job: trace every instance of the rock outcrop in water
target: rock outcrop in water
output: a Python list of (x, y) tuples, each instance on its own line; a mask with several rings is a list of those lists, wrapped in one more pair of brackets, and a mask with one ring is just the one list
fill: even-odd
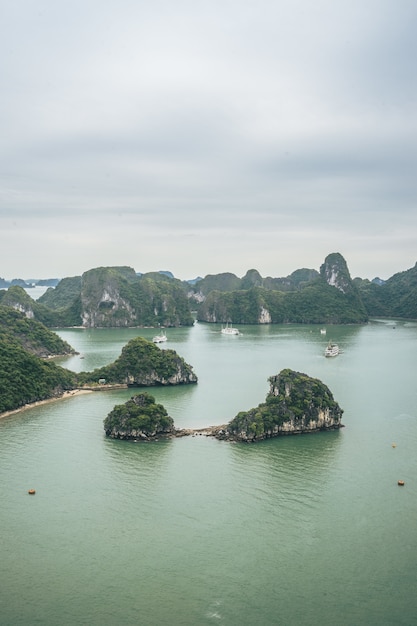
[(102, 381), (108, 385), (123, 384), (129, 386), (154, 386), (161, 385), (165, 386), (196, 383), (198, 379), (191, 366), (172, 349), (161, 349), (153, 343), (141, 337), (130, 340), (123, 348), (121, 354), (113, 363), (90, 372), (82, 372), (78, 374), (78, 379), (83, 386)]
[(171, 435), (175, 432), (173, 419), (167, 413), (164, 407), (160, 404), (156, 404), (154, 397), (145, 392), (134, 396), (124, 404), (115, 406), (104, 421), (104, 427), (106, 435), (112, 438), (118, 439), (137, 440), (143, 441), (154, 440), (161, 436), (167, 436)]
[[(285, 369), (275, 376), (269, 377), (270, 389), (265, 402), (246, 412), (240, 412), (229, 424), (196, 429), (176, 429), (171, 418), (167, 418), (165, 409), (160, 405), (153, 406), (148, 400), (144, 401), (140, 396), (136, 396), (124, 405), (116, 406), (105, 420), (106, 435), (114, 438), (133, 439), (140, 441), (154, 439), (159, 435), (178, 437), (202, 435), (228, 441), (243, 442), (254, 442), (273, 437), (339, 429), (343, 426), (341, 422), (343, 411), (334, 399), (332, 394), (326, 385), (319, 380), (289, 369)], [(138, 411), (137, 406), (142, 407), (146, 404), (152, 408), (152, 420), (142, 408)], [(146, 398), (153, 398), (147, 394), (140, 394)], [(164, 419), (163, 423), (159, 422), (161, 414)]]
[(238, 441), (251, 442), (284, 435), (307, 433), (337, 429), (343, 426), (341, 422), (343, 411), (334, 399), (332, 394), (326, 385), (319, 380), (289, 369), (284, 369), (277, 375), (269, 378), (270, 389), (265, 402), (246, 412), (240, 412), (228, 425), (213, 430), (211, 434), (219, 439)]

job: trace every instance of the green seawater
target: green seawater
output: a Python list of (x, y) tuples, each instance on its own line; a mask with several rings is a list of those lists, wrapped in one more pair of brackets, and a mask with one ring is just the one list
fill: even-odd
[[(417, 322), (376, 320), (365, 326), (329, 326), (324, 337), (317, 326), (242, 326), (242, 336), (222, 336), (220, 326), (199, 324), (191, 328), (167, 329), (168, 341), (161, 349), (173, 348), (191, 364), (200, 381), (196, 385), (148, 390), (164, 405), (178, 427), (200, 427), (223, 423), (264, 401), (269, 388), (267, 378), (288, 367), (318, 378), (328, 385), (344, 411), (344, 429), (333, 432), (279, 438), (251, 445), (224, 443), (201, 436), (142, 444), (109, 440), (104, 435), (103, 420), (115, 404), (128, 400), (133, 390), (92, 393), (39, 406), (0, 420), (0, 624), (5, 626), (36, 625), (48, 626), (87, 625), (200, 626), (212, 624), (235, 626), (378, 626), (417, 625)], [(76, 371), (98, 367), (116, 359), (127, 340), (138, 335), (152, 339), (153, 329), (62, 329), (57, 332), (81, 353), (59, 363)], [(334, 359), (325, 359), (323, 350), (330, 339), (339, 343), (342, 353)], [(28, 488), (36, 488), (36, 496), (28, 496)]]

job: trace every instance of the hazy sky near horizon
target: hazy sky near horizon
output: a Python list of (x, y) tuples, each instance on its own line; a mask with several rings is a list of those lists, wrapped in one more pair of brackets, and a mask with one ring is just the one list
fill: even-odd
[(330, 252), (341, 252), (353, 276), (387, 278), (414, 265), (417, 260), (417, 3), (413, 0), (273, 0), (117, 0), (76, 0), (64, 3), (48, 0), (3, 0), (0, 27), (0, 146), (0, 276), (8, 279), (75, 276), (98, 266), (129, 265), (139, 272), (169, 270), (182, 280), (227, 271), (241, 276), (254, 267), (264, 276), (285, 276), (302, 267), (318, 269)]

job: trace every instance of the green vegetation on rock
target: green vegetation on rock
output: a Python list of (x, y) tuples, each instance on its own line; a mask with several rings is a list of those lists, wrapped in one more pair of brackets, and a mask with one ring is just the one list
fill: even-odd
[(27, 404), (55, 397), (59, 397), (64, 391), (73, 389), (76, 385), (76, 379), (75, 374), (61, 367), (50, 361), (45, 361), (22, 348), (20, 344), (13, 339), (9, 340), (1, 336), (0, 344), (0, 413), (17, 409)]
[(33, 318), (50, 328), (53, 327), (58, 327), (79, 325), (81, 321), (79, 310), (79, 304), (73, 302), (69, 308), (54, 310), (37, 301), (33, 300), (21, 286), (14, 286), (5, 291), (0, 292), (0, 304), (6, 306), (13, 308), (22, 312), (28, 317)]
[(270, 389), (265, 402), (248, 411), (241, 412), (227, 425), (226, 430), (220, 433), (219, 438), (232, 439), (242, 441), (255, 441), (286, 434), (295, 434), (340, 428), (343, 411), (334, 399), (332, 394), (326, 385), (319, 380), (302, 373), (288, 369), (284, 369), (277, 375), (269, 378)]
[(53, 310), (64, 310), (71, 307), (71, 306), (76, 299), (80, 297), (81, 289), (81, 276), (74, 277), (67, 277), (62, 279), (55, 288), (49, 287), (45, 293), (38, 299), (38, 302)]
[(193, 322), (186, 290), (182, 282), (165, 274), (151, 273), (138, 276), (132, 268), (124, 266), (120, 267), (100, 267), (86, 271), (82, 276), (62, 280), (55, 289), (48, 290), (39, 300), (41, 304), (46, 305), (62, 318), (68, 320), (68, 325), (82, 325), (88, 327), (174, 326), (191, 326)]
[[(362, 323), (367, 321), (368, 315), (361, 299), (359, 290), (350, 277), (346, 262), (339, 253), (331, 253), (320, 268), (320, 273), (305, 269), (295, 272), (286, 279), (266, 279), (261, 282), (259, 274), (252, 270), (242, 280), (241, 286), (247, 286), (247, 290), (239, 289), (230, 292), (220, 291), (211, 291), (198, 307), (198, 320), (224, 323), (228, 321), (238, 324), (281, 323), (331, 324)], [(198, 289), (200, 282), (194, 288)]]
[(18, 284), (0, 291), (0, 303), (22, 311), (49, 327), (79, 326), (90, 327), (191, 326), (194, 320), (191, 310), (197, 313), (197, 320), (211, 323), (258, 324), (283, 323), (330, 324), (365, 324), (371, 316), (393, 317), (417, 319), (417, 265), (412, 269), (396, 274), (387, 281), (351, 279), (345, 259), (340, 253), (330, 253), (318, 271), (306, 268), (296, 270), (288, 276), (279, 278), (262, 277), (256, 269), (249, 269), (242, 279), (228, 271), (193, 281), (179, 281), (168, 271), (138, 274), (130, 267), (100, 267), (86, 271), (81, 277), (64, 278), (35, 302)]
[(59, 396), (65, 391), (72, 389), (76, 386), (76, 377), (74, 373), (58, 366), (53, 362), (43, 360), (47, 357), (74, 353), (73, 348), (66, 342), (39, 322), (28, 318), (22, 313), (10, 307), (0, 305), (0, 413), (18, 408), (26, 404)]
[(197, 377), (190, 366), (174, 350), (162, 350), (153, 343), (139, 337), (130, 341), (123, 349), (121, 355), (114, 363), (93, 372), (74, 373), (43, 358), (58, 355), (72, 354), (74, 350), (57, 335), (38, 322), (13, 309), (0, 305), (0, 413), (20, 408), (27, 404), (59, 396), (65, 391), (83, 387), (104, 388), (99, 381), (104, 378), (108, 384), (116, 384), (140, 386), (170, 385), (196, 383)]
[(33, 319), (27, 317), (23, 313), (8, 306), (0, 305), (0, 338), (12, 342), (17, 342), (22, 348), (35, 355), (41, 357), (45, 357), (61, 355), (74, 354), (75, 350), (65, 341), (41, 323)]
[(378, 284), (367, 280), (355, 279), (357, 285), (363, 301), (370, 315), (374, 317), (392, 317), (413, 319), (417, 319), (417, 262), (414, 267), (404, 272), (397, 273), (382, 284)]
[(206, 295), (213, 291), (225, 292), (229, 292), (237, 290), (241, 288), (241, 280), (235, 274), (228, 272), (213, 275), (209, 274), (204, 278), (200, 280), (194, 285), (193, 289), (200, 292), (205, 295)]
[(105, 380), (107, 384), (126, 384), (132, 386), (148, 386), (196, 383), (198, 379), (189, 365), (173, 350), (160, 349), (157, 345), (141, 337), (138, 337), (129, 341), (116, 361), (109, 365), (90, 372), (78, 373), (78, 379), (84, 384), (96, 384), (101, 380)]
[(108, 415), (104, 421), (104, 428), (107, 436), (120, 439), (137, 439), (141, 440), (152, 439), (159, 436), (173, 433), (175, 429), (173, 420), (167, 413), (163, 405), (155, 403), (154, 397), (145, 392), (134, 396), (124, 404), (116, 405)]

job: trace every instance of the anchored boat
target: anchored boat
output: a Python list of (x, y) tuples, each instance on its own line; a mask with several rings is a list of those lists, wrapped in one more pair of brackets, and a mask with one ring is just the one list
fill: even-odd
[(327, 357), (334, 357), (338, 355), (339, 353), (339, 347), (336, 343), (329, 342), (325, 350), (324, 355)]
[(229, 335), (239, 335), (240, 333), (238, 329), (232, 327), (227, 323), (225, 327), (222, 327), (221, 332), (222, 334)]
[(167, 337), (164, 331), (162, 331), (162, 333), (153, 337), (153, 342), (156, 343), (162, 343), (167, 341)]

